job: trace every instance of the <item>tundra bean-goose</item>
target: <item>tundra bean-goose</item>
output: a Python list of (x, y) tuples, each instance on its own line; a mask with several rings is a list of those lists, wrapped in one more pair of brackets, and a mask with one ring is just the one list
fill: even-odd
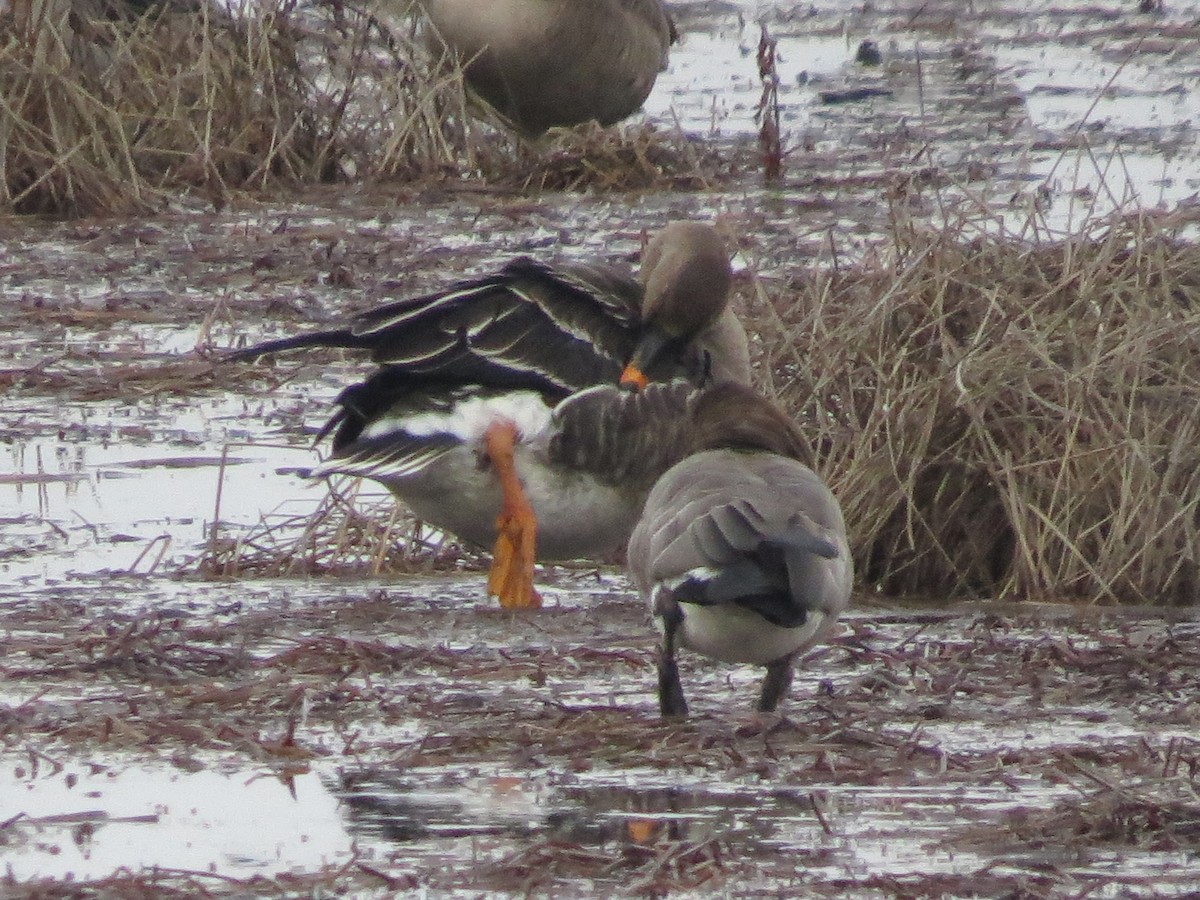
[(593, 120), (606, 127), (637, 112), (652, 89), (659, 72), (666, 68), (669, 46), (677, 38), (671, 18), (661, 0), (423, 0), (433, 32), (430, 42), (436, 53), (443, 49), (464, 64), (467, 87), (525, 137), (535, 138), (554, 126), (569, 126)]
[[(593, 386), (624, 384), (637, 391), (650, 380), (695, 384), (750, 380), (746, 334), (728, 305), (731, 276), (725, 244), (710, 225), (675, 221), (654, 236), (643, 257), (640, 283), (625, 272), (599, 265), (547, 264), (526, 257), (512, 260), (494, 275), (459, 283), (445, 291), (390, 303), (357, 316), (345, 327), (266, 342), (234, 354), (240, 360), (305, 347), (346, 347), (369, 351), (378, 368), (363, 381), (345, 388), (321, 436), (332, 434), (332, 454), (314, 474), (348, 473), (382, 482), (420, 518), (477, 545), (495, 544), (488, 588), (506, 609), (541, 605), (533, 584), (533, 561), (603, 556), (624, 547), (654, 477), (665, 468), (652, 446), (653, 424), (642, 443), (635, 428), (640, 405), (619, 402), (623, 391), (610, 391), (606, 402), (562, 403)], [(609, 446), (618, 432), (629, 448), (642, 447), (648, 457), (640, 468)], [(611, 430), (600, 426), (604, 414), (622, 425)]]
[(693, 405), (689, 430), (693, 452), (671, 467), (654, 485), (630, 540), (627, 559), (631, 574), (650, 607), (662, 637), (657, 660), (660, 710), (664, 717), (688, 714), (675, 653), (682, 646), (723, 662), (766, 665), (767, 671), (756, 709), (773, 712), (791, 684), (795, 656), (826, 636), (849, 600), (853, 571), (841, 510), (830, 490), (803, 461), (811, 455), (795, 426), (777, 406), (743, 386), (725, 383), (702, 392)]

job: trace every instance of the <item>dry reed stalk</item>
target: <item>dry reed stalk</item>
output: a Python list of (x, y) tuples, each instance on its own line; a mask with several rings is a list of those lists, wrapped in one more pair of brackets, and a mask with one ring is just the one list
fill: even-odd
[(0, 206), (21, 212), (131, 212), (160, 204), (166, 192), (195, 189), (219, 206), (231, 190), (260, 190), (274, 185), (327, 181), (365, 173), (429, 173), (463, 158), (461, 116), (453, 116), (453, 97), (462, 93), (453, 75), (436, 70), (403, 27), (389, 27), (370, 14), (339, 3), (300, 8), (293, 0), (272, 0), (234, 10), (205, 2), (186, 9), (163, 4), (140, 16), (115, 14), (103, 1), (32, 0), (10, 11), (6, 38), (0, 39), (0, 133), (5, 136), (0, 164)]
[(762, 94), (754, 113), (759, 127), (758, 138), (765, 180), (769, 183), (778, 181), (782, 177), (784, 155), (782, 145), (778, 91), (780, 81), (777, 69), (778, 53), (776, 40), (771, 37), (765, 24), (760, 24), (761, 32), (757, 52), (758, 71), (762, 86)]
[(282, 577), (319, 574), (374, 577), (389, 574), (427, 572), (437, 569), (464, 569), (480, 562), (475, 554), (423, 525), (397, 506), (390, 497), (360, 497), (361, 480), (341, 479), (332, 483), (329, 491), (314, 510), (304, 515), (277, 514), (265, 517), (258, 526), (233, 538), (227, 536), (231, 526), (219, 520), (219, 507), (203, 556), (185, 568), (205, 578)]
[(376, 15), (372, 8), (331, 0), (303, 6), (296, 0), (271, 0), (232, 8), (205, 0), (162, 2), (137, 15), (135, 0), (124, 10), (120, 0), (25, 0), (0, 16), (0, 209), (58, 214), (129, 213), (153, 208), (179, 192), (193, 192), (219, 208), (236, 192), (363, 178), (425, 179), (472, 175), (523, 188), (628, 190), (659, 186), (705, 187), (725, 165), (697, 152), (682, 135), (643, 129), (630, 133), (590, 132), (533, 150), (497, 132), (479, 128), (469, 110), (460, 67), (432, 58), (414, 24), (413, 5), (401, 3), (390, 20)]
[(1193, 603), (1200, 587), (1200, 295), (1200, 246), (1175, 239), (1169, 227), (1146, 215), (1134, 215), (1094, 235), (1038, 245), (993, 236), (967, 240), (961, 230), (897, 229), (891, 261), (835, 272), (809, 272), (780, 291), (764, 290), (750, 303), (780, 398), (813, 434), (825, 472), (845, 506), (863, 580), (889, 592), (1014, 597), (1072, 597), (1094, 602)]
[(557, 129), (535, 146), (518, 150), (515, 158), (498, 154), (482, 159), (483, 173), (490, 181), (520, 191), (596, 191), (611, 192), (661, 190), (706, 190), (712, 188), (728, 175), (730, 165), (713, 147), (690, 137), (677, 127), (663, 131), (649, 125), (603, 128), (591, 123), (570, 129)]

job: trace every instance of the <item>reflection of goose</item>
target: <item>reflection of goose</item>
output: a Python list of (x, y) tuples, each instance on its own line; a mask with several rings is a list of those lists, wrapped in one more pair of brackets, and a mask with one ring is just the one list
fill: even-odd
[(723, 243), (711, 226), (679, 222), (662, 229), (646, 250), (641, 273), (644, 288), (626, 274), (601, 266), (548, 266), (526, 258), (513, 260), (495, 275), (461, 283), (446, 291), (393, 303), (358, 316), (347, 327), (264, 343), (234, 355), (243, 359), (312, 345), (370, 350), (380, 368), (364, 381), (344, 389), (325, 432), (333, 432), (333, 453), (316, 474), (348, 473), (377, 479), (401, 498), (419, 517), (470, 542), (496, 544), (488, 588), (506, 608), (539, 605), (532, 585), (534, 560), (601, 556), (623, 547), (652, 482), (671, 462), (669, 442), (646, 424), (673, 395), (668, 391), (642, 396), (595, 386), (684, 378), (686, 383), (750, 379), (745, 331), (727, 306), (730, 282), (729, 258)]
[(466, 81), (471, 90), (527, 137), (535, 137), (555, 126), (569, 126), (592, 120), (607, 126), (625, 118), (640, 108), (667, 62), (668, 48), (676, 36), (669, 15), (660, 0), (423, 0), (431, 24), (449, 53), (466, 63)]
[(538, 777), (516, 776), (470, 777), (460, 783), (432, 785), (381, 769), (347, 770), (322, 780), (344, 809), (348, 828), (353, 836), (399, 843), (489, 835), (543, 838), (585, 845), (608, 845), (615, 841), (646, 844), (665, 839), (677, 842), (687, 836), (693, 816), (708, 821), (711, 813), (698, 813), (697, 807), (719, 799), (710, 795), (667, 789), (638, 790), (614, 787), (546, 789)]
[(728, 384), (707, 389), (694, 404), (690, 426), (694, 452), (667, 471), (652, 489), (629, 545), (628, 562), (632, 575), (649, 603), (663, 634), (658, 664), (660, 707), (663, 715), (686, 715), (687, 709), (675, 660), (676, 649), (682, 645), (724, 662), (762, 664), (768, 668), (757, 707), (761, 711), (773, 711), (790, 686), (795, 655), (825, 636), (849, 600), (853, 571), (841, 511), (833, 495), (812, 470), (800, 461), (810, 454), (797, 430), (778, 407), (743, 386)]
[(524, 791), (498, 789), (486, 779), (473, 780), (469, 786), (432, 786), (380, 770), (364, 769), (343, 772), (335, 778), (323, 779), (331, 792), (344, 806), (350, 832), (397, 843), (490, 835), (526, 835), (541, 809)]

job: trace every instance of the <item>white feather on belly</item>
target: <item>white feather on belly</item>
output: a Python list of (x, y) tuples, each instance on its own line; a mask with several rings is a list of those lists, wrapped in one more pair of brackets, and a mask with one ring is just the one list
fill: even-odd
[[(808, 647), (818, 639), (828, 623), (828, 616), (818, 611), (810, 611), (805, 624), (788, 629), (769, 622), (753, 611), (731, 604), (701, 605), (689, 603), (679, 603), (683, 618), (677, 633), (680, 645), (725, 663), (765, 664)], [(656, 616), (656, 625), (662, 630), (662, 619)]]
[[(385, 460), (367, 475), (384, 481), (418, 517), (471, 542), (485, 547), (495, 540), (495, 517), (501, 509), (502, 497), (499, 481), (490, 467), (482, 463), (486, 429), (498, 420), (512, 421), (519, 433), (514, 455), (515, 466), (538, 520), (538, 559), (566, 559), (607, 554), (624, 546), (639, 510), (623, 490), (602, 484), (591, 474), (553, 465), (546, 455), (553, 430), (552, 409), (537, 391), (517, 391), (501, 394), (463, 397), (444, 412), (429, 411), (418, 415), (383, 417), (369, 424), (363, 438), (384, 438), (399, 431), (418, 438), (448, 433), (461, 443), (457, 446), (441, 447), (413, 457), (414, 464)], [(340, 470), (336, 458), (325, 465), (320, 474)]]

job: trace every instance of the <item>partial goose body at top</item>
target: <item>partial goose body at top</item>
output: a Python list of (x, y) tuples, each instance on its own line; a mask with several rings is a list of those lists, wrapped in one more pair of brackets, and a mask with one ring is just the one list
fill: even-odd
[(658, 660), (660, 708), (665, 717), (687, 713), (675, 657), (680, 646), (724, 662), (765, 665), (768, 671), (757, 706), (760, 711), (774, 711), (790, 684), (794, 657), (826, 636), (849, 601), (853, 568), (840, 506), (822, 480), (802, 461), (810, 455), (794, 426), (775, 405), (743, 386), (728, 384), (710, 388), (694, 403), (689, 431), (693, 452), (669, 469), (652, 488), (628, 547), (628, 566), (663, 635)]
[(435, 49), (443, 48), (463, 63), (468, 87), (525, 137), (537, 137), (551, 127), (576, 125), (593, 119), (606, 127), (627, 117), (640, 108), (666, 64), (669, 48), (676, 36), (669, 14), (661, 0), (422, 0), (434, 33), (431, 42)]
[[(322, 435), (332, 433), (333, 453), (316, 474), (349, 473), (379, 480), (428, 522), (475, 544), (496, 540), (489, 588), (505, 606), (537, 606), (532, 560), (604, 556), (623, 547), (653, 480), (667, 465), (669, 442), (640, 411), (654, 408), (650, 403), (631, 404), (615, 386), (619, 378), (638, 388), (650, 381), (678, 381), (687, 388), (709, 382), (750, 381), (746, 334), (728, 305), (731, 276), (725, 244), (709, 225), (675, 221), (654, 236), (643, 257), (640, 282), (616, 268), (588, 265), (550, 265), (526, 258), (514, 259), (496, 274), (456, 284), (446, 291), (390, 303), (356, 317), (346, 327), (262, 343), (234, 355), (242, 359), (306, 347), (347, 347), (369, 351), (378, 368), (363, 381), (345, 388)], [(634, 456), (612, 448), (617, 434)], [(612, 391), (587, 393), (602, 384)]]

